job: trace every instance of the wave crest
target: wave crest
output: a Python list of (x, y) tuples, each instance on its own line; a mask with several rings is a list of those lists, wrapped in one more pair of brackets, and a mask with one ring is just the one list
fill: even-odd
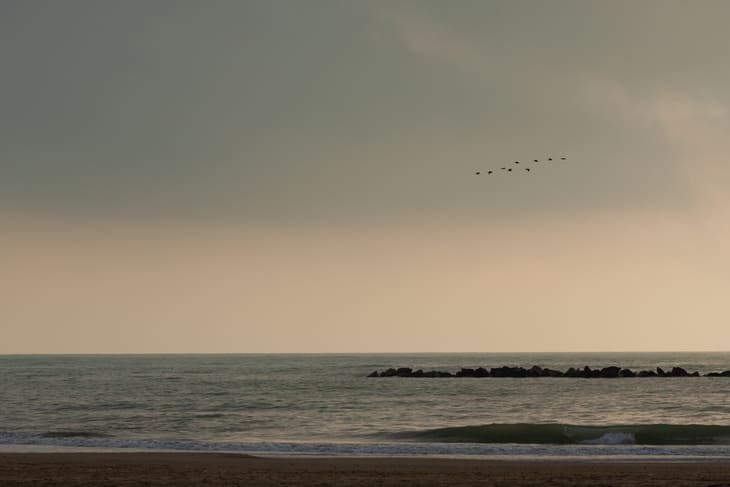
[(648, 445), (707, 445), (730, 444), (730, 425), (703, 425), (643, 424), (600, 426), (590, 426), (550, 423), (517, 423), (515, 424), (493, 424), (430, 429), (417, 431), (400, 432), (386, 435), (394, 439), (417, 441), (453, 443), (481, 443), (556, 444), (582, 444), (605, 445), (627, 444)]
[(107, 438), (112, 436), (107, 434), (97, 432), (83, 431), (50, 431), (42, 434), (43, 437), (50, 438)]

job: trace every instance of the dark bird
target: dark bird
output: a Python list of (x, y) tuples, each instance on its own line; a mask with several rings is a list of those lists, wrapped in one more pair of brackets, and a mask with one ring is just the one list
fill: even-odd
[[(499, 169), (502, 170), (506, 170), (509, 172), (513, 172), (513, 168), (506, 166)], [(484, 174), (491, 175), (496, 172), (496, 169), (492, 170), (488, 170)], [(522, 167), (527, 172), (531, 172), (532, 168), (530, 167)], [(546, 162), (555, 160), (553, 157), (549, 157), (544, 160)], [(521, 161), (516, 160), (512, 163), (516, 165), (521, 164)], [(568, 158), (562, 155), (559, 159), (564, 161)], [(475, 175), (481, 175), (483, 171), (475, 171)], [(533, 162), (538, 163), (541, 161), (538, 159), (534, 159)], [(555, 158), (556, 161), (559, 158)]]

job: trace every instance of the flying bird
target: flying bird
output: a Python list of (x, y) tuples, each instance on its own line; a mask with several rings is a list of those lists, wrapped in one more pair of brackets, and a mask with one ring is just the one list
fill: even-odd
[[(484, 172), (485, 174), (490, 175), (497, 172), (497, 168), (496, 168), (485, 171), (476, 171), (475, 174), (480, 175)], [(504, 166), (499, 168), (500, 170), (509, 172), (513, 172), (513, 167), (508, 166)], [(526, 163), (523, 169), (527, 172), (532, 172), (533, 167)], [(545, 162), (556, 160), (559, 158), (554, 158), (550, 156), (543, 160)], [(512, 162), (515, 165), (520, 165), (522, 161), (516, 160)], [(532, 159), (533, 163), (538, 163), (541, 161), (538, 159)], [(567, 160), (566, 156), (562, 156), (558, 159), (563, 160)]]

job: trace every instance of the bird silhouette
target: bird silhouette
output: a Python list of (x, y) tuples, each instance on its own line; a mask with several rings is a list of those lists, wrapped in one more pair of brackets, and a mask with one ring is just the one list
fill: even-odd
[[(476, 171), (475, 174), (480, 175), (484, 172), (485, 174), (490, 175), (497, 172), (496, 168), (485, 171)], [(513, 172), (513, 168), (509, 166), (504, 166), (499, 168), (500, 170), (509, 172)], [(532, 171), (533, 167), (526, 163), (523, 167), (524, 171), (528, 172)], [(554, 158), (551, 156), (541, 160), (544, 162), (558, 160), (558, 157)], [(522, 161), (518, 160), (514, 160), (513, 163), (515, 165), (520, 165)], [(561, 156), (559, 159), (564, 161), (567, 160), (567, 156)], [(535, 163), (539, 163), (540, 162), (539, 158), (531, 160)], [(514, 169), (517, 170), (517, 168)]]

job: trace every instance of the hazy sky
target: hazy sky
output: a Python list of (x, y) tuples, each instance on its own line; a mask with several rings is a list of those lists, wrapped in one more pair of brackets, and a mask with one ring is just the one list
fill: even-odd
[[(204, 1), (6, 0), (0, 7), (0, 353), (135, 352), (285, 352), (730, 350), (730, 124), (729, 1), (632, 1), (397, 1)], [(473, 174), (514, 161), (550, 156), (569, 159), (527, 172), (487, 177)]]

